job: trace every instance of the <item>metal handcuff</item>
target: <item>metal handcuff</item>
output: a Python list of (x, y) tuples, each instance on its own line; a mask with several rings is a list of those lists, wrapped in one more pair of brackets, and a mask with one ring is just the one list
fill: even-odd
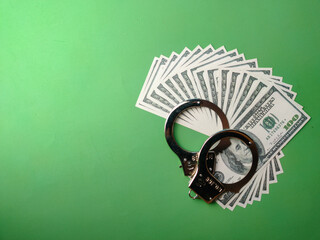
[[(242, 132), (237, 130), (230, 130), (227, 118), (221, 109), (216, 105), (208, 101), (200, 99), (192, 99), (184, 102), (175, 107), (171, 112), (168, 117), (165, 124), (165, 135), (168, 145), (179, 158), (185, 175), (190, 177), (189, 192), (189, 196), (194, 199), (197, 198), (201, 198), (208, 203), (210, 203), (215, 200), (218, 196), (227, 191), (238, 193), (244, 185), (250, 181), (256, 170), (258, 163), (258, 152), (255, 143), (249, 136)], [(194, 152), (186, 150), (179, 146), (176, 141), (174, 135), (174, 123), (179, 115), (191, 107), (206, 107), (214, 111), (219, 117), (222, 123), (223, 130), (215, 134), (208, 139), (206, 141), (199, 152)], [(221, 183), (214, 175), (216, 154), (220, 153), (231, 145), (230, 139), (231, 137), (240, 139), (248, 146), (252, 154), (252, 164), (250, 169), (246, 176), (238, 182), (230, 184)], [(191, 191), (195, 192), (196, 196), (191, 196)], [(212, 149), (210, 148), (217, 142), (217, 146)]]

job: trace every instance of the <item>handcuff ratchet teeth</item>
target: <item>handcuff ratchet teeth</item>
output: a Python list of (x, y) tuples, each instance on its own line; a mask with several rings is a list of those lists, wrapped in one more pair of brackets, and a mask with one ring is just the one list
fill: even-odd
[[(248, 136), (240, 131), (234, 130), (222, 130), (211, 137), (205, 142), (200, 151), (196, 171), (190, 181), (189, 188), (198, 196), (208, 203), (210, 203), (223, 193), (228, 191), (236, 193), (240, 191), (243, 186), (248, 183), (255, 173), (257, 168), (258, 162), (258, 151), (256, 145), (252, 139)], [(252, 162), (251, 167), (249, 171), (246, 176), (236, 183), (228, 184), (221, 183), (218, 179), (216, 179), (213, 175), (208, 169), (206, 162), (207, 156), (212, 145), (213, 145), (220, 140), (221, 141), (224, 139), (228, 139), (231, 138), (237, 138), (243, 141), (247, 145), (250, 150), (252, 154)]]
[[(229, 124), (226, 116), (220, 108), (216, 105), (211, 102), (205, 100), (199, 99), (190, 99), (180, 104), (173, 109), (169, 115), (166, 121), (165, 126), (165, 136), (168, 144), (172, 150), (179, 158), (181, 162), (184, 173), (184, 175), (188, 176), (192, 176), (195, 171), (197, 165), (198, 157), (198, 152), (187, 151), (178, 145), (175, 139), (174, 134), (174, 124), (178, 116), (184, 111), (192, 107), (206, 107), (214, 111), (219, 117), (222, 123), (223, 129), (229, 129)], [(220, 152), (230, 146), (230, 140), (224, 137), (214, 149), (207, 154), (206, 159), (208, 163), (210, 169), (214, 170), (214, 154)]]

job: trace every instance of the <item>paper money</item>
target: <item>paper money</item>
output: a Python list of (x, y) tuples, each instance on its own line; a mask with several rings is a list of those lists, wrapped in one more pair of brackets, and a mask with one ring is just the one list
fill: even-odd
[[(239, 54), (236, 49), (229, 51), (223, 46), (215, 49), (212, 45), (202, 48), (198, 46), (192, 50), (185, 48), (179, 54), (174, 52), (168, 57), (162, 55), (154, 58), (135, 106), (165, 119), (174, 107), (186, 100), (197, 98), (207, 100), (221, 108), (227, 117), (231, 128), (242, 131), (251, 137), (258, 147), (259, 157), (259, 162), (257, 170), (253, 178), (237, 193), (226, 192), (216, 201), (220, 206), (232, 210), (237, 206), (245, 207), (255, 201), (260, 201), (263, 194), (269, 193), (269, 184), (277, 183), (277, 175), (284, 173), (280, 161), (283, 156), (282, 149), (302, 128), (310, 118), (303, 110), (302, 106), (295, 102), (296, 93), (292, 91), (292, 85), (283, 82), (282, 77), (272, 75), (272, 68), (259, 68), (257, 59), (246, 59), (244, 54)], [(215, 172), (220, 176), (223, 183), (231, 183), (236, 182), (243, 178), (251, 165), (251, 157), (246, 146), (239, 140), (233, 139), (229, 147), (216, 156)], [(211, 136), (222, 129), (222, 124), (218, 116), (212, 111), (206, 108), (191, 108), (180, 115), (177, 120), (179, 124), (206, 135)]]

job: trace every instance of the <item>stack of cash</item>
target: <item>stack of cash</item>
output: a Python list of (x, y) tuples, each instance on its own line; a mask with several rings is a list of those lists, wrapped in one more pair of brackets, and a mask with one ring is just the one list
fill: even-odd
[[(281, 77), (272, 75), (272, 68), (259, 68), (257, 59), (246, 59), (244, 54), (239, 54), (237, 50), (228, 51), (223, 47), (215, 49), (210, 45), (204, 49), (199, 46), (192, 50), (185, 48), (180, 54), (173, 52), (170, 57), (161, 56), (154, 58), (136, 104), (137, 107), (166, 119), (171, 110), (183, 101), (190, 99), (202, 99), (210, 101), (220, 107), (227, 117), (231, 129), (239, 130), (248, 134), (257, 144), (259, 152), (259, 163), (256, 173), (249, 183), (244, 186), (239, 193), (226, 192), (216, 201), (221, 207), (233, 210), (237, 205), (244, 207), (256, 201), (260, 201), (262, 194), (269, 194), (269, 184), (277, 182), (277, 176), (283, 172), (279, 159), (284, 156), (281, 150), (288, 142), (307, 122), (310, 118), (303, 110), (302, 106), (295, 102), (296, 93), (291, 91), (292, 85), (283, 82)], [(234, 183), (243, 178), (248, 171), (250, 163), (251, 156), (246, 147), (237, 140), (233, 140), (231, 146), (216, 157), (215, 171), (221, 182), (226, 183)], [(222, 124), (214, 112), (206, 108), (190, 108), (179, 116), (177, 123), (201, 133), (211, 136), (222, 129)]]

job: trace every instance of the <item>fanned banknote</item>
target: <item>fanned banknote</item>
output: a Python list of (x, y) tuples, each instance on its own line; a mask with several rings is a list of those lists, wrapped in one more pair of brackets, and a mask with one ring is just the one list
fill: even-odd
[[(292, 91), (292, 85), (285, 83), (281, 77), (273, 75), (272, 68), (259, 67), (257, 59), (246, 59), (244, 54), (239, 54), (236, 49), (228, 51), (225, 47), (214, 48), (210, 45), (205, 48), (198, 46), (192, 50), (186, 48), (179, 54), (174, 52), (168, 57), (162, 55), (154, 58), (136, 103), (137, 107), (161, 117), (166, 118), (174, 107), (186, 100), (195, 98), (207, 100), (215, 104), (222, 109), (228, 119), (231, 129), (236, 129), (247, 133), (255, 142), (258, 147), (259, 157), (259, 162), (257, 170), (253, 178), (237, 193), (226, 192), (216, 201), (220, 206), (232, 210), (237, 206), (245, 207), (255, 201), (260, 201), (262, 194), (269, 194), (269, 185), (277, 182), (277, 175), (283, 173), (280, 160), (284, 155), (281, 150), (311, 118), (303, 111), (303, 107), (295, 101), (296, 93)], [(250, 168), (252, 160), (247, 148), (240, 140), (231, 139), (231, 145), (221, 153), (216, 156), (215, 172), (221, 182), (226, 183), (235, 183), (244, 177)], [(222, 129), (222, 124), (218, 116), (212, 111), (206, 108), (197, 107), (187, 110), (178, 117), (177, 123), (208, 136), (211, 136)]]

